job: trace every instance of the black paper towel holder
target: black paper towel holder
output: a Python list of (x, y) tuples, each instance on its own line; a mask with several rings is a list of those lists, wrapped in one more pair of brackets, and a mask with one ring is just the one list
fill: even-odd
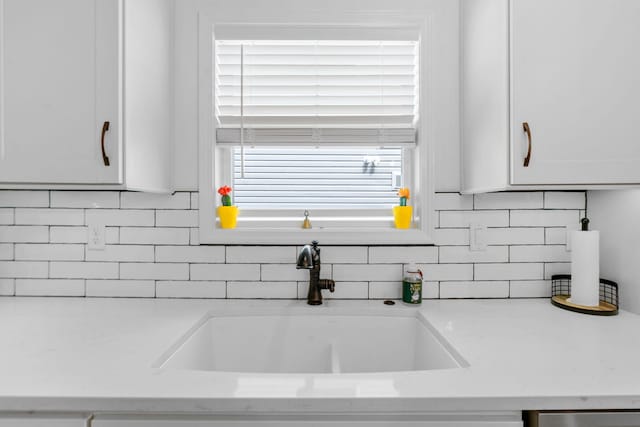
[(571, 295), (571, 274), (558, 274), (551, 277), (552, 284), (551, 301), (553, 305), (564, 309), (580, 313), (587, 314), (605, 316), (610, 316), (618, 314), (619, 301), (618, 300), (618, 284), (610, 280), (600, 278), (599, 298), (600, 302), (598, 306), (585, 306), (572, 303), (568, 300)]

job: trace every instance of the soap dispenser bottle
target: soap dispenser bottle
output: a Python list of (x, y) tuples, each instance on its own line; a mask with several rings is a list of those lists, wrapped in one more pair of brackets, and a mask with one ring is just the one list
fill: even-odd
[(421, 304), (422, 300), (422, 295), (423, 273), (415, 264), (408, 264), (403, 280), (402, 295), (403, 302), (414, 305), (417, 304)]

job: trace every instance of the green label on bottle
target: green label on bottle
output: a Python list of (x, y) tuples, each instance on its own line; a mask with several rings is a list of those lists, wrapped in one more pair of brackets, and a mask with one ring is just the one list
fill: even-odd
[(410, 304), (421, 304), (422, 300), (422, 282), (415, 282), (403, 281), (403, 302)]

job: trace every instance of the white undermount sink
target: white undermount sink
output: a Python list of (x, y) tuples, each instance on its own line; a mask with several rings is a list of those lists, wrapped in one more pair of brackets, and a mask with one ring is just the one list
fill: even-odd
[(439, 335), (419, 312), (411, 310), (392, 315), (362, 314), (357, 315), (332, 311), (328, 314), (306, 310), (280, 310), (249, 315), (210, 313), (198, 322), (165, 353), (154, 366), (171, 369), (250, 373), (312, 373), (323, 374), (390, 372), (459, 368), (467, 364), (451, 346)]

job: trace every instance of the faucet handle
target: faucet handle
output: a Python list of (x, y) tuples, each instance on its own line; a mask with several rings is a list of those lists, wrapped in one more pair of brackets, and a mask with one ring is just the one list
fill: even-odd
[(320, 279), (319, 281), (319, 285), (320, 289), (324, 289), (328, 290), (332, 293), (335, 292), (335, 281), (330, 279)]

